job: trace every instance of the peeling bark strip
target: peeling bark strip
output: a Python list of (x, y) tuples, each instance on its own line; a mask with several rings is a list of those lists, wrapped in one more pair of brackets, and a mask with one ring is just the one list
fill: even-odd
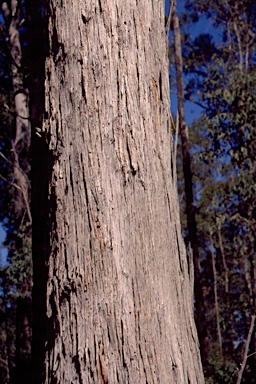
[(54, 0), (50, 2), (49, 31), (50, 52), (46, 62), (45, 102), (46, 110), (42, 138), (47, 137), (48, 147), (55, 159), (49, 190), (49, 201), (57, 201), (51, 212), (51, 251), (48, 263), (47, 302), (48, 331), (51, 336), (46, 344), (44, 383), (130, 383), (134, 384), (153, 383), (204, 383), (193, 316), (191, 284), (189, 280), (185, 249), (181, 236), (175, 181), (171, 179), (170, 128), (168, 66), (162, 1), (150, 0), (139, 1), (133, 0), (90, 0)]

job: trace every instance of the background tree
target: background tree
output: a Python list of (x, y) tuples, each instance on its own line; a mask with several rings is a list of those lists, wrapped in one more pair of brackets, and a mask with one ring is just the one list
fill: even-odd
[[(192, 165), (194, 177), (194, 189), (197, 202), (197, 215), (202, 279), (204, 283), (207, 327), (211, 348), (209, 360), (205, 367), (208, 382), (234, 382), (237, 377), (237, 368), (242, 361), (245, 345), (252, 317), (255, 312), (255, 295), (253, 286), (255, 281), (255, 222), (255, 166), (254, 161), (255, 141), (255, 89), (255, 52), (254, 48), (255, 30), (255, 6), (253, 2), (227, 1), (218, 1), (213, 4), (202, 1), (195, 2), (186, 1), (187, 9), (182, 18), (185, 31), (183, 38), (183, 58), (186, 81), (185, 97), (202, 106), (202, 114), (190, 129), (191, 137), (197, 140), (191, 143)], [(243, 377), (244, 382), (256, 382), (253, 370), (255, 356), (254, 333), (249, 347), (247, 364)], [(207, 34), (202, 34), (193, 38), (188, 33), (190, 25), (198, 21), (204, 22), (208, 18), (212, 26)], [(216, 307), (214, 299), (214, 286), (218, 299), (219, 311), (218, 322), (221, 333), (223, 354), (223, 359), (217, 338)], [(215, 280), (211, 261), (213, 251), (216, 261)]]
[(193, 182), (189, 149), (189, 145), (188, 130), (185, 119), (184, 100), (183, 69), (183, 65), (181, 43), (181, 36), (177, 11), (176, 0), (174, 0), (172, 4), (172, 24), (173, 28), (174, 50), (176, 74), (178, 108), (178, 121), (180, 134), (182, 154), (182, 161), (185, 192), (186, 219), (187, 235), (185, 238), (191, 248), (193, 256), (195, 273), (195, 318), (198, 331), (200, 345), (201, 357), (203, 364), (206, 360), (208, 351), (207, 340), (207, 332), (205, 326), (205, 312), (201, 281), (199, 251), (198, 247), (197, 226), (195, 214), (193, 191)]
[(10, 381), (19, 383), (21, 379), (29, 383), (29, 371), (28, 366), (30, 362), (31, 348), (31, 298), (32, 282), (31, 259), (31, 228), (29, 166), (30, 129), (28, 107), (28, 92), (26, 86), (26, 75), (25, 64), (22, 54), (22, 49), (26, 29), (23, 25), (25, 14), (24, 2), (20, 1), (5, 2), (1, 1), (1, 37), (0, 41), (1, 47), (0, 51), (1, 85), (1, 153), (1, 216), (7, 232), (5, 244), (8, 248), (8, 259), (6, 264), (1, 266), (1, 286), (3, 295), (2, 304), (3, 347), (1, 357), (1, 374), (3, 382)]

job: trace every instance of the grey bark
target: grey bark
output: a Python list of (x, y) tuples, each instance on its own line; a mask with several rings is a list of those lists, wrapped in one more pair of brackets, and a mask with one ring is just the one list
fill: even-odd
[[(80, 1), (50, 1), (49, 30), (49, 52), (46, 62), (45, 101), (45, 115), (41, 135), (41, 140), (53, 162), (48, 176), (48, 203), (50, 238), (42, 244), (47, 269), (46, 280), (46, 318), (47, 330), (42, 379), (44, 383), (204, 383), (193, 313), (193, 285), (189, 276), (185, 248), (181, 235), (176, 186), (171, 167), (168, 63), (162, 1), (150, 0), (138, 2), (134, 0)], [(41, 263), (34, 254), (34, 264)], [(35, 279), (40, 279), (39, 272)]]

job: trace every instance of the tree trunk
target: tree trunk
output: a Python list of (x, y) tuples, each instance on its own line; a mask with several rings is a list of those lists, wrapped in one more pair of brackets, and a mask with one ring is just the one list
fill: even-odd
[[(41, 279), (46, 291), (45, 350), (41, 371), (44, 378), (37, 376), (37, 383), (204, 383), (193, 315), (193, 283), (189, 277), (185, 248), (180, 231), (177, 193), (171, 171), (168, 65), (162, 1), (113, 0), (84, 2), (85, 1), (49, 1), (49, 52), (46, 61), (45, 102), (45, 117), (40, 138), (47, 159), (43, 173), (47, 176), (43, 192), (36, 189), (39, 178), (35, 176), (34, 192), (46, 196), (44, 210), (49, 217), (48, 226), (49, 238), (45, 237), (40, 255), (44, 255), (47, 267), (45, 283), (36, 267), (35, 281)], [(34, 265), (43, 264), (35, 252)], [(37, 216), (35, 195), (33, 214)], [(35, 151), (33, 161), (37, 161)]]
[(191, 164), (189, 149), (188, 131), (186, 125), (184, 105), (183, 69), (183, 65), (179, 21), (177, 13), (177, 9), (176, 0), (174, 0), (172, 10), (173, 31), (174, 35), (175, 63), (176, 70), (177, 88), (178, 107), (182, 154), (183, 170), (185, 186), (186, 211), (188, 235), (188, 239), (191, 245), (193, 256), (195, 271), (195, 316), (200, 344), (201, 356), (203, 364), (206, 362), (208, 353), (206, 324), (204, 302), (200, 272), (200, 262), (198, 244), (196, 219), (195, 214), (195, 208), (193, 202), (193, 188)]
[(229, 284), (228, 269), (226, 259), (223, 242), (222, 239), (221, 229), (221, 225), (220, 224), (219, 226), (217, 222), (217, 228), (219, 245), (220, 250), (222, 258), (224, 272), (225, 280), (225, 293), (228, 294), (229, 292)]
[(215, 311), (216, 317), (216, 321), (217, 333), (218, 341), (220, 352), (220, 357), (222, 358), (223, 356), (222, 339), (220, 323), (220, 317), (218, 299), (218, 293), (217, 278), (216, 261), (216, 257), (214, 251), (214, 247), (213, 242), (212, 233), (210, 233), (210, 249), (212, 261), (213, 274), (214, 294)]
[(242, 380), (242, 377), (244, 370), (245, 369), (248, 356), (249, 347), (251, 339), (253, 332), (255, 320), (255, 315), (252, 315), (251, 317), (251, 321), (249, 330), (248, 335), (246, 341), (244, 353), (243, 359), (240, 370), (239, 371), (237, 380), (236, 384), (240, 384)]

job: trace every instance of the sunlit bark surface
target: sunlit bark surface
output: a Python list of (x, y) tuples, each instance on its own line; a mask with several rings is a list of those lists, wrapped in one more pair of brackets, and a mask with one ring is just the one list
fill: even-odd
[(46, 63), (46, 80), (45, 84), (46, 110), (41, 140), (45, 142), (53, 160), (49, 185), (50, 219), (50, 252), (47, 256), (47, 325), (48, 337), (46, 345), (44, 383), (178, 383), (204, 383), (193, 316), (192, 293), (193, 282), (189, 278), (185, 249), (181, 236), (176, 188), (171, 168), (168, 64), (162, 1), (151, 0), (138, 2), (134, 0), (82, 1), (50, 1), (49, 36), (50, 50)]

